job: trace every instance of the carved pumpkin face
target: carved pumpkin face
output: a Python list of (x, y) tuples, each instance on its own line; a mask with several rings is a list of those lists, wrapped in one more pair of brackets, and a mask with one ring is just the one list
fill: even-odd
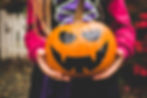
[(105, 25), (101, 23), (91, 22), (87, 23), (81, 22), (76, 22), (72, 24), (70, 24), (62, 25), (53, 30), (47, 39), (46, 47), (47, 61), (49, 66), (54, 69), (65, 74), (67, 74), (73, 76), (89, 76), (103, 71), (109, 67), (111, 65), (115, 58), (116, 52), (116, 44), (115, 39), (110, 29), (105, 26)]

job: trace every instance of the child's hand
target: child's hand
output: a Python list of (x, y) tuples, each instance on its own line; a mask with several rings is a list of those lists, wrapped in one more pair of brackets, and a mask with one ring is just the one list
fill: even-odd
[(44, 49), (39, 49), (37, 52), (37, 61), (39, 65), (39, 66), (44, 73), (48, 76), (54, 79), (55, 80), (59, 81), (68, 82), (70, 81), (70, 77), (64, 75), (50, 68), (45, 61), (45, 53)]
[(118, 70), (121, 66), (124, 60), (124, 56), (122, 51), (119, 50), (117, 51), (118, 57), (115, 61), (111, 66), (110, 68), (105, 71), (94, 76), (93, 75), (93, 80), (96, 81), (104, 80), (110, 77), (118, 71)]

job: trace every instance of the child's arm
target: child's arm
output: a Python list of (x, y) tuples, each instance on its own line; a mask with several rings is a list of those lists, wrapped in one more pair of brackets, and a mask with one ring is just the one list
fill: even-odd
[(107, 9), (112, 19), (111, 22), (112, 22), (112, 26), (114, 27), (115, 32), (118, 45), (118, 49), (117, 54), (118, 52), (118, 57), (115, 62), (114, 62), (110, 68), (100, 74), (95, 75), (93, 78), (95, 81), (100, 80), (104, 80), (110, 77), (117, 72), (120, 68), (124, 60), (124, 59), (133, 54), (134, 49), (135, 37), (135, 32), (131, 24), (130, 18), (125, 4), (124, 0), (112, 0), (108, 1), (111, 2), (107, 5), (108, 7)]
[(135, 38), (136, 34), (134, 29), (131, 23), (130, 17), (125, 3), (125, 0), (110, 0), (110, 3), (109, 3), (107, 8), (108, 12), (108, 13), (111, 17), (112, 18), (111, 22), (113, 27), (114, 28), (117, 41), (118, 45), (118, 49), (122, 51), (124, 53), (124, 57), (126, 58), (132, 55), (134, 51)]
[(25, 40), (26, 46), (28, 50), (28, 53), (31, 59), (31, 60), (36, 61), (36, 53), (38, 49), (43, 48), (44, 48), (45, 40), (46, 39), (42, 37), (37, 34), (37, 30), (35, 30), (34, 25), (36, 21), (36, 18), (34, 12), (32, 2), (33, 4), (33, 0), (27, 0), (27, 23), (28, 27), (27, 32), (25, 36)]
[(38, 35), (37, 33), (38, 31), (34, 29), (33, 25), (36, 21), (36, 18), (34, 14), (32, 2), (34, 0), (26, 0), (28, 1), (27, 5), (28, 9), (27, 14), (28, 15), (27, 18), (28, 28), (27, 32), (25, 36), (25, 41), (27, 49), (28, 49), (29, 55), (31, 59), (32, 60), (38, 63), (38, 65), (44, 74), (54, 79), (54, 80), (68, 82), (70, 81), (70, 78), (67, 76), (63, 75), (60, 73), (55, 71), (49, 67), (45, 61), (44, 57), (45, 55), (45, 49), (44, 51), (45, 43), (45, 38)]
[(40, 49), (44, 49), (45, 43), (45, 39), (40, 37), (40, 36), (37, 35), (35, 30), (31, 30), (29, 31), (28, 31), (25, 37), (26, 48), (27, 46), (29, 56), (32, 61), (36, 61), (36, 59), (37, 55), (36, 55), (38, 50)]

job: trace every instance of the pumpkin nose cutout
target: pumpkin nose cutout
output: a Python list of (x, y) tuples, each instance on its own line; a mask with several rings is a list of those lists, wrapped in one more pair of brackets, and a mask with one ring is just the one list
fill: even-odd
[(74, 35), (64, 31), (62, 32), (61, 32), (60, 36), (60, 40), (64, 43), (66, 44), (69, 43), (73, 42), (75, 40), (75, 36)]
[(99, 39), (100, 35), (100, 31), (96, 30), (90, 30), (92, 31), (85, 32), (84, 31), (83, 36), (86, 40), (91, 41), (95, 41)]

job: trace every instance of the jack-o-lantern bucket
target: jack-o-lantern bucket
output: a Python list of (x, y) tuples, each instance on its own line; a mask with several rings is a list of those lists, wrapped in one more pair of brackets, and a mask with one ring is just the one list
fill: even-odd
[(109, 67), (111, 67), (110, 66), (114, 60), (116, 55), (116, 42), (113, 33), (108, 27), (103, 24), (99, 22), (75, 22), (75, 23), (63, 25), (58, 26), (55, 30), (52, 31), (47, 39), (46, 47), (47, 61), (49, 66), (53, 69), (65, 74), (72, 76), (89, 76), (103, 71)]
[(70, 24), (66, 24), (57, 26), (50, 34), (47, 39), (46, 46), (46, 60), (48, 64), (49, 67), (64, 74), (76, 77), (86, 76), (90, 76), (101, 72), (105, 70), (111, 66), (115, 58), (116, 54), (116, 42), (113, 33), (107, 26), (100, 22), (93, 22), (95, 21), (89, 22), (85, 22), (81, 21), (82, 19), (84, 1), (86, 0), (79, 0), (80, 2), (77, 8), (77, 10), (75, 16), (75, 22), (74, 22)]

